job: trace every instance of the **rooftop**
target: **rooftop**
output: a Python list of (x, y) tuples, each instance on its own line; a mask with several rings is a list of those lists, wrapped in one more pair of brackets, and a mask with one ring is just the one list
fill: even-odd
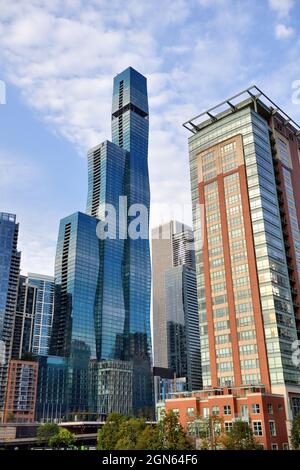
[(202, 129), (232, 113), (233, 113), (247, 106), (252, 105), (257, 112), (258, 107), (269, 114), (273, 115), (275, 114), (280, 116), (284, 125), (289, 127), (289, 130), (296, 134), (298, 136), (300, 136), (300, 125), (298, 124), (289, 116), (283, 110), (255, 85), (253, 85), (248, 88), (231, 97), (185, 122), (183, 126), (191, 132), (195, 134)]

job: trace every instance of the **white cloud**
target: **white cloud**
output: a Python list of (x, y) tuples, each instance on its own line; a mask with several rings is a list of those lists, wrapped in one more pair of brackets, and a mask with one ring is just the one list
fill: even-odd
[(279, 23), (278, 25), (277, 23), (275, 30), (275, 34), (277, 39), (286, 39), (290, 37), (294, 34), (294, 29), (281, 23)]
[[(187, 140), (189, 136), (181, 123), (250, 84), (257, 77), (268, 75), (270, 71), (266, 64), (266, 49), (257, 47), (256, 41), (248, 40), (258, 15), (252, 0), (240, 2), (223, 0), (161, 0), (154, 3), (128, 0), (125, 9), (123, 0), (58, 1), (34, 0), (8, 2), (0, 0), (0, 57), (7, 80), (19, 88), (25, 101), (53, 132), (69, 140), (84, 155), (88, 148), (105, 139), (110, 139), (110, 122), (112, 83), (114, 75), (130, 65), (148, 76), (150, 115), (149, 163), (152, 203), (190, 203), (190, 187)], [(50, 266), (53, 260), (56, 233), (43, 243), (41, 229), (30, 235), (29, 226), (24, 233), (23, 252), (23, 269), (33, 271), (47, 264), (44, 255), (48, 257)], [(273, 1), (269, 5), (280, 16), (288, 15), (292, 7), (293, 1)], [(43, 228), (52, 234), (53, 221)], [(189, 214), (186, 223), (192, 223)], [(29, 250), (35, 251), (32, 258)], [(38, 262), (38, 251), (42, 256)]]
[(294, 7), (295, 1), (293, 0), (269, 0), (269, 4), (271, 9), (278, 14), (280, 17), (284, 17), (288, 15), (293, 7)]

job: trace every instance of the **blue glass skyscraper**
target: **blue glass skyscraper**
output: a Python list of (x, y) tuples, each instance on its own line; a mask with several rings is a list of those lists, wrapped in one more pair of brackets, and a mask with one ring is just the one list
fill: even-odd
[[(125, 181), (125, 192), (127, 199), (129, 214), (134, 205), (143, 205), (149, 217), (150, 201), (148, 166), (148, 137), (149, 131), (147, 85), (146, 78), (130, 67), (114, 78), (112, 114), (112, 139), (115, 144), (127, 150)], [(134, 409), (139, 409), (151, 402), (150, 369), (149, 359), (150, 349), (150, 312), (151, 276), (149, 238), (142, 237), (135, 239), (128, 237), (125, 242), (124, 263), (124, 287), (126, 326), (124, 338), (125, 357), (134, 361), (133, 397)], [(135, 215), (133, 210), (133, 215), (128, 217), (128, 224), (130, 224)]]
[[(136, 413), (152, 407), (150, 315), (150, 261), (148, 237), (140, 237), (137, 228), (137, 237), (128, 238), (127, 227), (138, 218), (142, 207), (146, 217), (146, 231), (148, 236), (149, 206), (150, 199), (147, 156), (148, 152), (148, 111), (146, 78), (130, 67), (114, 78), (114, 88), (112, 114), (112, 142), (106, 141), (88, 151), (88, 193), (86, 214), (76, 213), (62, 220), (60, 226), (55, 266), (56, 304), (53, 323), (50, 354), (69, 357), (68, 401), (70, 412), (96, 413), (100, 397), (95, 397), (95, 390), (100, 390), (103, 377), (115, 377), (109, 383), (116, 386), (116, 394), (120, 394), (123, 380), (124, 392), (121, 398), (128, 397), (123, 404), (125, 410), (133, 409)], [(106, 225), (111, 206), (114, 210), (113, 231), (106, 237), (101, 237), (97, 232), (98, 224)], [(133, 378), (128, 386), (130, 373)], [(110, 397), (115, 392), (109, 390)]]

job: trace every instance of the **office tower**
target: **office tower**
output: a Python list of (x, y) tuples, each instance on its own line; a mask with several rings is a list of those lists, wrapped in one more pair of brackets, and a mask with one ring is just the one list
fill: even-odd
[(133, 366), (132, 362), (127, 361), (110, 360), (106, 361), (94, 361), (91, 365), (94, 379), (91, 388), (92, 399), (94, 396), (96, 401), (94, 407), (97, 415), (100, 420), (105, 420), (108, 414), (115, 412), (125, 415), (131, 415), (133, 410), (132, 408), (133, 402), (132, 396), (133, 380)]
[(38, 371), (38, 363), (33, 361), (26, 361), (13, 359), (9, 361), (8, 380), (4, 412), (4, 422), (24, 422), (29, 423), (35, 421), (35, 411), (36, 395)]
[(32, 351), (33, 327), (35, 319), (36, 299), (37, 292), (35, 287), (30, 284), (26, 276), (20, 276), (19, 279), (17, 303), (15, 318), (14, 323), (12, 346), (12, 351), (11, 356), (15, 359), (22, 359), (24, 355), (31, 353)]
[[(102, 373), (102, 362), (109, 362), (111, 371), (108, 375), (112, 377), (119, 370), (118, 380), (114, 382), (116, 395), (121, 396), (120, 390), (123, 385), (123, 395), (127, 395), (122, 408), (125, 414), (131, 408), (136, 413), (152, 406), (150, 323), (150, 268), (148, 231), (149, 187), (147, 162), (148, 116), (146, 79), (131, 67), (114, 78), (114, 90), (112, 124), (113, 143), (106, 141), (88, 151), (88, 193), (86, 214), (76, 213), (62, 220), (60, 224), (55, 267), (55, 306), (50, 351), (51, 355), (68, 357), (69, 376), (67, 385), (68, 407), (71, 416), (82, 412), (87, 415), (104, 414), (101, 397), (93, 395), (90, 390), (101, 390), (101, 382), (107, 374)], [(136, 221), (139, 211), (146, 210), (146, 227), (141, 224), (145, 238), (137, 237), (128, 238), (128, 233)], [(131, 375), (132, 385), (128, 386), (128, 375)], [(110, 406), (106, 406), (106, 415), (110, 410)]]
[(3, 411), (5, 390), (6, 386), (8, 362), (11, 356), (12, 338), (13, 328), (16, 309), (18, 283), (20, 267), (20, 262), (21, 254), (17, 250), (17, 246), (19, 225), (16, 222), (16, 215), (0, 212), (0, 411)]
[(28, 273), (28, 282), (32, 289), (36, 289), (35, 313), (33, 326), (31, 352), (35, 356), (39, 356), (48, 355), (49, 349), (52, 325), (54, 308), (54, 277), (35, 273)]
[[(150, 314), (151, 286), (151, 269), (148, 225), (149, 221), (150, 197), (148, 166), (148, 150), (149, 116), (146, 78), (135, 70), (130, 67), (114, 77), (112, 113), (112, 142), (127, 151), (125, 173), (124, 188), (127, 199), (128, 216), (127, 221), (129, 236), (126, 238), (123, 257), (124, 265), (123, 283), (122, 287), (125, 302), (124, 343), (125, 360), (133, 361), (133, 408), (135, 412), (152, 406), (151, 349)], [(140, 238), (135, 234), (131, 235), (131, 229), (136, 225), (140, 232)], [(139, 226), (135, 219), (139, 213), (144, 219)]]
[(44, 356), (38, 356), (38, 375), (37, 390), (35, 415), (38, 422), (53, 422), (67, 421), (68, 417), (68, 407), (67, 400), (68, 396), (67, 392), (68, 374), (68, 359), (64, 357)]
[[(300, 413), (300, 370), (295, 353), (298, 347), (300, 311), (300, 242), (299, 223), (300, 217), (299, 156), (299, 126), (281, 109), (262, 92), (254, 86), (184, 124), (192, 133), (189, 144), (193, 212), (196, 242), (197, 276), (200, 322), (203, 383), (204, 387), (247, 387), (260, 384), (265, 391), (285, 397), (287, 420)], [(201, 204), (204, 209), (204, 217), (201, 225)]]
[(198, 390), (202, 387), (199, 329), (199, 323), (193, 237), (192, 229), (176, 221), (171, 221), (152, 230), (152, 261), (153, 283), (153, 313), (154, 363), (156, 367), (172, 369), (177, 377), (186, 378), (187, 390)]

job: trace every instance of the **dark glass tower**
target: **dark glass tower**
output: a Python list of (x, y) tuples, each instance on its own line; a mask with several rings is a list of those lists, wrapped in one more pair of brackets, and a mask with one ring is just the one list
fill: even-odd
[[(125, 191), (129, 212), (136, 207), (137, 211), (133, 210), (133, 216), (128, 216), (128, 226), (139, 212), (137, 205), (143, 205), (147, 210), (149, 220), (150, 197), (148, 167), (148, 137), (149, 131), (147, 85), (146, 78), (130, 67), (114, 78), (112, 114), (112, 139), (115, 144), (127, 150), (125, 178)], [(150, 326), (151, 267), (150, 258), (149, 237), (133, 239), (129, 237), (125, 240), (124, 262), (124, 278), (123, 287), (125, 303), (125, 314), (126, 322), (124, 336), (124, 352), (126, 360), (133, 360), (134, 364), (133, 395), (133, 406), (136, 410), (151, 404), (152, 395), (150, 373), (150, 351), (151, 347)]]
[[(106, 141), (88, 151), (88, 193), (86, 214), (76, 213), (62, 220), (60, 226), (55, 267), (56, 301), (50, 350), (51, 354), (68, 357), (70, 370), (68, 382), (68, 406), (71, 412), (83, 412), (101, 409), (101, 414), (106, 414), (94, 390), (100, 390), (103, 379), (103, 361), (107, 361), (104, 369), (109, 371), (110, 376), (117, 376), (115, 394), (127, 398), (123, 404), (126, 411), (132, 408), (136, 413), (152, 406), (150, 315), (150, 265), (148, 231), (149, 209), (149, 184), (147, 159), (148, 145), (148, 112), (146, 78), (130, 67), (114, 78), (114, 89), (112, 123), (113, 142)], [(146, 211), (147, 238), (136, 237), (132, 238), (127, 237), (127, 229), (130, 223), (136, 221), (141, 211)], [(109, 236), (102, 238), (98, 231), (99, 224), (105, 226), (110, 207), (114, 208), (113, 229)], [(133, 382), (128, 386), (130, 373)], [(114, 393), (110, 386), (110, 394)], [(123, 386), (124, 393), (120, 394)]]

